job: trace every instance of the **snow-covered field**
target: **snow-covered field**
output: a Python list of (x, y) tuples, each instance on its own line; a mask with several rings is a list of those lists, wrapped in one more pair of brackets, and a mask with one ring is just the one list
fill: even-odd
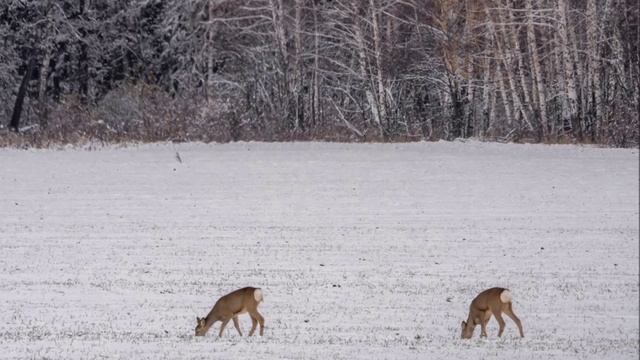
[[(639, 352), (639, 194), (638, 149), (603, 149), (588, 147), (444, 142), (404, 144), (243, 143), (220, 145), (188, 144), (146, 145), (95, 150), (0, 150), (0, 358), (125, 358), (130, 359), (193, 358), (439, 359), (483, 358), (532, 359), (636, 359)], [(244, 285), (262, 286), (266, 300), (259, 308), (266, 319), (265, 337), (246, 337), (251, 322), (245, 314), (240, 317), (245, 336), (240, 338), (231, 324), (222, 339), (217, 337), (219, 323), (204, 337), (194, 337), (195, 317), (205, 315), (219, 296)], [(461, 321), (466, 317), (469, 303), (479, 291), (494, 285), (512, 289), (514, 309), (524, 323), (525, 339), (519, 339), (515, 325), (508, 318), (504, 336), (497, 339), (497, 323), (491, 319), (488, 339), (459, 339)]]

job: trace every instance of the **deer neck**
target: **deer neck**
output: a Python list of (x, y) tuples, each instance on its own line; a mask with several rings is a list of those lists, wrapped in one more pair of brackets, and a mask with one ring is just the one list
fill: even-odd
[(469, 313), (468, 318), (466, 322), (467, 326), (466, 324), (467, 329), (471, 329), (475, 328), (476, 323), (475, 322), (476, 317), (473, 310), (472, 309)]
[(218, 317), (215, 312), (215, 306), (208, 314), (205, 318), (205, 328), (208, 330), (218, 319)]

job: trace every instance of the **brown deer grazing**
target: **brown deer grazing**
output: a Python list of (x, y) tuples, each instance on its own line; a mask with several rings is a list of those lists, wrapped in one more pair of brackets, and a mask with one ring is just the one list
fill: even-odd
[(251, 287), (246, 287), (241, 289), (234, 291), (220, 298), (209, 313), (205, 318), (197, 318), (197, 324), (195, 331), (195, 336), (204, 336), (212, 325), (217, 321), (221, 321), (222, 323), (219, 334), (221, 338), (224, 330), (230, 320), (233, 320), (234, 325), (241, 337), (242, 335), (238, 321), (237, 315), (248, 312), (252, 321), (252, 328), (248, 336), (252, 336), (256, 328), (258, 322), (260, 325), (260, 335), (263, 336), (264, 318), (257, 310), (259, 303), (263, 301), (262, 289)]
[(514, 313), (512, 307), (512, 299), (510, 291), (508, 289), (496, 287), (483, 291), (472, 301), (467, 321), (462, 321), (462, 329), (461, 338), (468, 339), (472, 337), (476, 325), (481, 324), (481, 336), (487, 337), (486, 326), (492, 315), (495, 317), (499, 324), (499, 329), (498, 336), (500, 337), (504, 331), (505, 323), (502, 317), (503, 312), (512, 319), (518, 327), (521, 337), (524, 337), (521, 321)]

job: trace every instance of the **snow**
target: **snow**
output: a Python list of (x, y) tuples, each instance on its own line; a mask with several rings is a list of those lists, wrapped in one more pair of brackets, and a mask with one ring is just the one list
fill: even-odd
[[(637, 359), (639, 351), (639, 235), (638, 150), (589, 147), (442, 142), (401, 144), (259, 143), (211, 144), (159, 144), (95, 149), (25, 150), (0, 149), (0, 358), (7, 358), (214, 358), (423, 359), (481, 358), (522, 359)], [(194, 337), (196, 316), (205, 316), (217, 298), (244, 285), (262, 287), (265, 299), (258, 309), (265, 317), (265, 336), (246, 337), (251, 324), (246, 314), (239, 317), (245, 336), (240, 338), (232, 325), (218, 338), (219, 322), (203, 337)], [(510, 287), (514, 302), (513, 309), (523, 322), (525, 338), (519, 339), (515, 325), (508, 317), (504, 336), (498, 339), (495, 319), (489, 323), (487, 339), (479, 339), (479, 327), (471, 340), (460, 340), (460, 322), (466, 318), (469, 304), (478, 292), (492, 286)]]

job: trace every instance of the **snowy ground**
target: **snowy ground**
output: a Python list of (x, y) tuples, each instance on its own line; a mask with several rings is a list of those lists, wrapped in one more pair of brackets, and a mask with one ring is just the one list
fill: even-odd
[[(451, 359), (455, 358), (554, 359), (636, 359), (639, 352), (639, 256), (638, 149), (602, 149), (587, 147), (443, 142), (387, 145), (299, 143), (294, 144), (152, 145), (95, 150), (27, 151), (0, 149), (0, 358), (186, 358), (329, 358)], [(266, 319), (265, 337), (247, 338), (250, 320), (242, 315), (243, 339), (229, 326), (223, 338), (217, 338), (218, 324), (203, 338), (194, 337), (195, 317), (207, 314), (217, 297), (244, 285), (262, 286), (266, 298), (260, 309)], [(459, 327), (476, 292), (492, 286), (511, 287), (515, 310), (523, 321), (526, 338), (521, 339), (509, 318), (503, 339), (497, 338), (497, 322), (491, 320), (488, 339), (459, 340)]]

